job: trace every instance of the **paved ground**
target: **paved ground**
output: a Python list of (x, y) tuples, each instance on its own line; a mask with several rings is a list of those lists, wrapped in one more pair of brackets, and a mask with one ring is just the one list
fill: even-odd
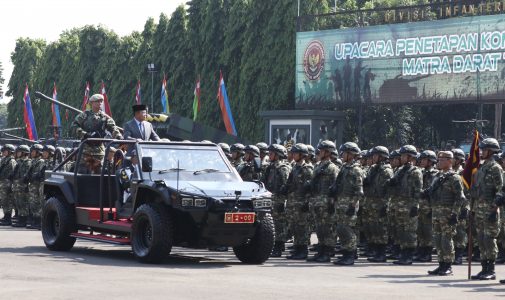
[[(352, 299), (450, 299), (490, 299), (497, 296), (505, 298), (505, 287), (496, 282), (478, 282), (466, 280), (466, 266), (455, 266), (455, 275), (448, 277), (433, 277), (425, 275), (427, 270), (433, 268), (434, 263), (400, 267), (389, 264), (370, 264), (361, 258), (354, 267), (338, 267), (328, 264), (313, 264), (289, 261), (283, 258), (271, 259), (261, 266), (243, 265), (236, 260), (232, 252), (222, 253), (175, 248), (171, 259), (163, 265), (144, 265), (135, 261), (128, 247), (108, 245), (78, 240), (71, 252), (51, 252), (45, 248), (39, 231), (0, 227), (0, 299), (206, 299)], [(497, 267), (499, 277), (505, 278), (505, 265)], [(478, 270), (480, 266), (475, 265), (473, 269)]]

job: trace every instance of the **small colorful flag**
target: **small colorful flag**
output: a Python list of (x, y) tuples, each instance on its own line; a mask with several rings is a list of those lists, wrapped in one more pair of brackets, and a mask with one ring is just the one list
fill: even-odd
[(89, 82), (86, 82), (84, 97), (81, 110), (83, 111), (87, 111), (85, 110), (89, 109), (89, 102), (88, 104), (90, 88)]
[(198, 77), (198, 80), (197, 80), (194, 92), (193, 111), (193, 118), (194, 122), (197, 118), (197, 115), (200, 110), (200, 80)]
[(32, 109), (30, 98), (28, 87), (27, 83), (26, 85), (23, 101), (24, 103), (24, 122), (26, 127), (27, 135), (30, 140), (34, 141), (38, 140), (38, 137)]
[[(55, 126), (61, 127), (61, 120), (59, 110), (59, 106), (56, 104), (54, 103), (53, 102), (51, 107), (52, 109), (52, 125)], [(57, 100), (57, 90), (56, 85), (54, 82), (53, 90), (53, 94), (52, 98), (56, 100)]]
[(104, 82), (102, 81), (101, 93), (104, 98), (104, 100), (102, 103), (101, 107), (102, 111), (104, 111), (108, 116), (112, 117), (112, 115), (109, 104), (108, 98), (106, 93), (105, 86)]
[(468, 159), (466, 160), (465, 165), (462, 176), (463, 182), (466, 188), (469, 190), (473, 183), (473, 176), (477, 171), (479, 167), (480, 163), (479, 146), (479, 133), (475, 128), (474, 134), (474, 138), (471, 147)]
[(141, 86), (140, 81), (139, 79), (136, 87), (136, 91), (135, 98), (136, 104), (141, 104)]
[(162, 112), (165, 113), (170, 113), (169, 105), (168, 100), (168, 95), (166, 89), (166, 84), (167, 84), (165, 75), (164, 75), (162, 83), (161, 92), (161, 96)]
[(222, 73), (220, 72), (219, 88), (217, 96), (218, 100), (221, 110), (223, 119), (226, 129), (227, 133), (232, 135), (237, 136), (237, 132), (235, 126), (228, 98)]

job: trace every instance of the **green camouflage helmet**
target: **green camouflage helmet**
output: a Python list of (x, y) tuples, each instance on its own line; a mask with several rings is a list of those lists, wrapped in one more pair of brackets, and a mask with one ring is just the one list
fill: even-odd
[(453, 155), (455, 159), (464, 160), (465, 160), (465, 154), (462, 149), (456, 148), (454, 149), (452, 149)]
[(38, 152), (38, 153), (42, 153), (42, 152), (44, 148), (45, 147), (40, 144), (33, 144), (30, 149), (30, 151), (33, 151), (34, 150)]
[(426, 150), (420, 153), (419, 159), (427, 159), (434, 163), (437, 162), (437, 157), (434, 151), (430, 150)]
[(389, 156), (390, 159), (392, 159), (400, 157), (400, 149), (398, 149), (391, 151), (391, 152)]
[(286, 158), (287, 156), (287, 151), (285, 147), (281, 145), (277, 144), (273, 144), (268, 147), (269, 152), (273, 152), (277, 154), (278, 156), (282, 158)]
[(296, 143), (298, 144), (293, 145), (290, 150), (291, 153), (300, 153), (304, 155), (308, 155), (309, 153), (308, 148), (305, 144), (301, 143)]
[(405, 145), (401, 147), (399, 151), (400, 154), (408, 154), (409, 156), (416, 157), (418, 154), (417, 149), (412, 145)]
[(52, 154), (56, 153), (55, 152), (55, 147), (51, 145), (45, 145), (43, 149), (44, 152), (48, 152)]
[(487, 149), (492, 151), (495, 152), (500, 152), (501, 150), (500, 146), (497, 140), (493, 138), (486, 138), (479, 143), (479, 148), (483, 150)]
[(329, 150), (330, 152), (334, 149), (336, 149), (335, 143), (329, 140), (324, 140), (319, 143), (317, 147), (320, 150)]
[(26, 145), (21, 145), (17, 147), (16, 151), (20, 151), (18, 152), (29, 154), (30, 152), (30, 148)]
[(7, 145), (4, 145), (1, 149), (2, 153), (4, 151), (14, 152), (16, 149), (14, 145), (10, 144), (5, 144)]
[(309, 156), (314, 157), (315, 155), (315, 149), (312, 145), (308, 144), (310, 145), (307, 145), (308, 153)]
[(222, 149), (225, 154), (229, 154), (231, 153), (230, 150), (230, 146), (226, 143), (219, 143), (218, 146)]
[(352, 142), (347, 142), (340, 146), (339, 152), (349, 152), (357, 155), (361, 154), (361, 150), (356, 143)]
[(255, 157), (259, 157), (260, 153), (260, 151), (258, 147), (254, 145), (248, 145), (244, 148), (244, 152), (246, 153), (250, 153)]
[(376, 154), (380, 156), (385, 158), (389, 158), (390, 154), (389, 155), (389, 151), (386, 147), (382, 146), (377, 146), (373, 148), (372, 148), (370, 152), (372, 156)]
[(266, 153), (264, 152), (268, 152), (268, 146), (267, 144), (263, 142), (260, 142), (255, 145), (257, 146), (260, 151), (261, 152)]
[(243, 155), (244, 154), (244, 150), (245, 146), (243, 144), (239, 143), (237, 143), (233, 144), (230, 148), (230, 151), (233, 152), (238, 152)]

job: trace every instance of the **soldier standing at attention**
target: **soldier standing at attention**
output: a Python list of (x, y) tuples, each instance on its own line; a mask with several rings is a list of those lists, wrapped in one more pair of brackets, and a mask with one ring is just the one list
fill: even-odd
[[(104, 99), (101, 94), (96, 94), (90, 97), (89, 102), (91, 106), (91, 110), (88, 110), (77, 115), (71, 126), (71, 130), (74, 132), (76, 137), (80, 139), (97, 138), (104, 138), (106, 135), (106, 130), (110, 132), (115, 139), (123, 139), (121, 134), (113, 119), (105, 113), (101, 111), (101, 105)], [(83, 147), (83, 157), (78, 167), (79, 169), (79, 173), (92, 173), (96, 172), (100, 169), (105, 152), (105, 148), (103, 142), (94, 142), (92, 143), (86, 143)]]
[(31, 165), (31, 161), (28, 156), (30, 153), (30, 148), (26, 145), (20, 145), (16, 150), (16, 152), (19, 152), (19, 158), (15, 169), (13, 173), (13, 180), (12, 189), (14, 198), (18, 212), (17, 222), (12, 224), (13, 227), (26, 227), (27, 217), (29, 213), (28, 194), (28, 186), (29, 182), (27, 176), (26, 176), (29, 170)]
[(415, 250), (417, 242), (417, 236), (418, 214), (421, 189), (422, 189), (422, 174), (421, 170), (413, 165), (418, 154), (416, 148), (412, 145), (405, 145), (400, 148), (400, 157), (402, 165), (390, 182), (399, 186), (399, 199), (396, 210), (398, 231), (398, 237), (401, 251), (399, 260), (393, 262), (394, 264), (403, 265), (408, 265), (412, 264), (413, 254)]
[(55, 165), (54, 159), (55, 147), (51, 145), (46, 145), (43, 147), (42, 154), (42, 158), (44, 159), (46, 168), (47, 170), (51, 170), (54, 169)]
[(371, 150), (371, 154), (374, 165), (371, 168), (365, 181), (369, 191), (367, 201), (369, 213), (369, 218), (367, 222), (370, 234), (368, 242), (368, 247), (372, 249), (375, 255), (367, 259), (371, 262), (386, 262), (386, 249), (388, 242), (388, 219), (387, 214), (390, 197), (389, 198), (387, 184), (394, 174), (391, 166), (388, 161), (389, 156), (389, 152), (387, 148), (383, 146), (376, 146)]
[(500, 146), (497, 140), (493, 138), (486, 138), (479, 143), (479, 147), (481, 151), (481, 160), (485, 160), (479, 168), (474, 178), (474, 182), (471, 188), (471, 193), (474, 200), (473, 209), (475, 223), (477, 232), (477, 237), (479, 246), (482, 269), (478, 274), (470, 276), (472, 280), (492, 280), (496, 279), (495, 272), (495, 262), (498, 250), (496, 241), (500, 228), (500, 217), (495, 200), (501, 199), (503, 184), (503, 178), (502, 169), (498, 163), (494, 160), (494, 154), (501, 151)]
[(253, 181), (261, 179), (261, 167), (256, 168), (255, 163), (255, 159), (260, 157), (260, 150), (254, 145), (249, 145), (244, 148), (244, 162), (237, 167), (239, 174), (244, 181)]
[(272, 216), (274, 220), (275, 232), (275, 240), (274, 247), (272, 251), (271, 257), (280, 257), (285, 249), (285, 243), (287, 239), (288, 224), (285, 209), (286, 206), (287, 182), (291, 168), (290, 164), (286, 161), (287, 155), (287, 151), (284, 146), (277, 144), (273, 144), (268, 148), (269, 152), (270, 164), (265, 172), (263, 181), (267, 190), (269, 190), (272, 194), (272, 206), (273, 204)]
[[(399, 259), (400, 255), (400, 247), (398, 233), (398, 223), (397, 214), (398, 202), (400, 201), (400, 197), (399, 186), (394, 184), (389, 185), (388, 192), (390, 199), (388, 210), (388, 230), (390, 242), (392, 246), (390, 255), (386, 258), (393, 259)], [(401, 165), (399, 149), (391, 151), (390, 156), (389, 155), (391, 166), (395, 175)], [(389, 182), (393, 183), (392, 181)]]
[(29, 209), (32, 215), (31, 221), (27, 223), (27, 228), (36, 229), (40, 229), (41, 212), (43, 204), (42, 184), (40, 183), (43, 181), (45, 168), (45, 161), (41, 157), (44, 147), (39, 144), (34, 144), (31, 148), (31, 153), (30, 153), (32, 162), (29, 170), (27, 176), (30, 183), (29, 186)]
[(317, 252), (314, 256), (307, 259), (307, 261), (322, 262), (330, 262), (330, 254), (333, 250), (336, 243), (334, 235), (334, 215), (335, 211), (334, 200), (330, 193), (330, 187), (335, 181), (339, 170), (335, 164), (331, 160), (332, 153), (336, 148), (335, 144), (328, 140), (324, 140), (318, 145), (320, 162), (315, 167), (311, 182), (311, 192), (313, 196), (311, 205), (315, 221), (315, 225), (318, 242)]
[(226, 143), (219, 143), (218, 145), (222, 150), (230, 162), (231, 162), (231, 157), (230, 146)]
[(4, 216), (2, 220), (0, 220), (0, 226), (10, 226), (12, 221), (11, 220), (13, 204), (14, 200), (12, 194), (11, 187), (12, 183), (10, 178), (13, 173), (16, 166), (16, 161), (13, 156), (15, 148), (12, 144), (7, 144), (2, 147), (2, 159), (0, 162), (0, 204), (3, 209)]
[[(432, 210), (430, 204), (429, 199), (421, 199), (419, 205), (419, 212), (417, 233), (418, 241), (418, 247), (417, 254), (414, 258), (414, 261), (421, 262), (432, 262), (432, 250), (433, 246), (432, 241), (433, 236), (432, 225)], [(436, 177), (439, 171), (435, 167), (437, 160), (436, 153), (430, 150), (424, 150), (419, 157), (419, 162), (423, 175), (423, 190), (428, 188)]]
[(237, 169), (239, 165), (241, 165), (243, 162), (244, 149), (245, 147), (243, 144), (239, 143), (235, 143), (230, 147), (231, 157), (231, 164)]
[(363, 187), (363, 172), (356, 158), (360, 151), (359, 147), (354, 142), (347, 142), (341, 146), (339, 150), (342, 154), (343, 165), (338, 175), (334, 184), (330, 189), (331, 194), (336, 196), (336, 232), (342, 246), (342, 257), (333, 263), (336, 265), (353, 265), (357, 251), (357, 237), (355, 229), (360, 200), (364, 198)]
[(452, 270), (451, 266), (455, 256), (453, 239), (456, 233), (456, 227), (461, 206), (464, 201), (463, 185), (461, 178), (452, 168), (453, 153), (449, 151), (440, 151), (438, 154), (438, 167), (441, 172), (434, 180), (428, 189), (422, 194), (428, 194), (431, 205), (433, 216), (433, 237), (437, 253), (439, 265), (436, 269), (427, 272), (432, 275), (448, 276), (452, 274)]
[(305, 159), (308, 154), (308, 149), (306, 145), (298, 143), (291, 147), (291, 151), (295, 164), (288, 178), (288, 183), (287, 183), (290, 202), (291, 221), (294, 238), (294, 253), (286, 258), (299, 260), (307, 258), (311, 232), (308, 221), (309, 213), (309, 201), (308, 193), (310, 190), (310, 182), (312, 177), (313, 169), (312, 165), (306, 163)]
[[(470, 197), (469, 192), (464, 185), (465, 200), (462, 204), (459, 216), (458, 217), (458, 223), (456, 226), (456, 234), (454, 238), (455, 254), (454, 265), (461, 265), (463, 261), (463, 256), (468, 242), (467, 233), (468, 221), (467, 223), (470, 207), (469, 199)], [(462, 164), (464, 163), (465, 159), (465, 155), (463, 150), (457, 148), (452, 150), (453, 156), (453, 169), (458, 175), (462, 176), (463, 170)], [(478, 250), (478, 245), (474, 245), (474, 252)], [(474, 238), (474, 242), (478, 241)]]

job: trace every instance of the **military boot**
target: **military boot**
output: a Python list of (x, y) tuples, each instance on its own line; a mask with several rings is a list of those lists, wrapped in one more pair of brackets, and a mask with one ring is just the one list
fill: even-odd
[(465, 248), (456, 248), (455, 250), (455, 254), (454, 265), (461, 265), (463, 262), (463, 257), (465, 250)]
[(473, 250), (472, 261), (479, 262), (481, 261), (480, 256), (480, 251), (479, 247), (474, 247)]
[(471, 280), (480, 280), (480, 277), (487, 272), (487, 261), (481, 261), (481, 264), (482, 268), (480, 272), (475, 275), (473, 275), (471, 276)]
[(366, 249), (365, 253), (364, 254), (365, 257), (374, 257), (376, 253), (376, 251), (377, 245), (372, 243), (368, 243)]
[(319, 244), (316, 244), (312, 245), (309, 249), (309, 251), (313, 251), (318, 252), (319, 250)]
[(505, 263), (505, 249), (503, 247), (499, 245), (498, 248), (498, 255), (495, 262), (497, 264), (501, 264)]
[(377, 244), (376, 247), (376, 251), (374, 256), (367, 259), (370, 262), (385, 262), (387, 261), (386, 254), (386, 245), (381, 245)]
[(487, 260), (487, 267), (486, 272), (481, 275), (479, 279), (482, 280), (494, 280), (496, 279), (495, 270), (495, 261), (489, 260)]
[(344, 266), (354, 265), (354, 251), (342, 250), (342, 252), (343, 256), (339, 259), (336, 261), (332, 264)]
[(31, 223), (29, 223), (27, 224), (27, 228), (32, 229), (40, 230), (41, 228), (41, 218), (36, 216), (35, 216), (33, 217), (32, 218)]
[(392, 246), (391, 253), (389, 256), (386, 257), (389, 259), (399, 259), (400, 257), (400, 246), (395, 244), (395, 245)]
[(441, 267), (438, 273), (439, 276), (446, 276), (451, 275), (453, 274), (452, 270), (451, 263), (443, 262), (442, 265), (442, 269)]
[(440, 270), (443, 268), (443, 263), (441, 262), (439, 262), (439, 264), (437, 268), (433, 270), (426, 272), (430, 275), (438, 275)]
[(409, 248), (404, 248), (406, 249), (402, 249), (401, 253), (400, 258), (399, 260), (393, 262), (393, 264), (402, 265), (411, 265), (413, 260), (413, 252), (416, 250)]
[(12, 224), (12, 227), (26, 227), (26, 223), (27, 217), (23, 216), (18, 216), (18, 217), (15, 223)]
[(330, 262), (331, 260), (330, 253), (331, 247), (325, 246), (320, 246), (321, 250), (321, 255), (320, 255), (313, 261), (322, 263), (326, 262)]
[(295, 253), (291, 255), (286, 257), (288, 259), (299, 260), (303, 260), (307, 258), (308, 252), (307, 246), (301, 245), (299, 246), (295, 246)]
[(417, 262), (431, 262), (432, 260), (432, 247), (420, 247), (418, 250), (418, 254), (413, 260)]
[(284, 244), (283, 242), (276, 241), (274, 244), (274, 246), (271, 254), (270, 257), (281, 257), (282, 255)]
[(11, 226), (12, 222), (10, 213), (6, 213), (6, 214), (3, 219), (0, 220), (0, 226)]

